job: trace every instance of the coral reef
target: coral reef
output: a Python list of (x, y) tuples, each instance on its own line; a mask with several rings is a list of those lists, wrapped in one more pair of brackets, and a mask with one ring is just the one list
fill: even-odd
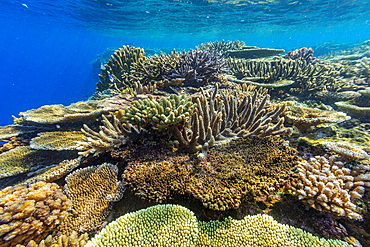
[(81, 130), (85, 136), (82, 141), (77, 141), (76, 143), (80, 151), (79, 155), (83, 156), (87, 156), (92, 153), (96, 156), (104, 152), (110, 151), (121, 146), (126, 144), (130, 139), (135, 140), (139, 138), (143, 133), (143, 129), (139, 130), (129, 124), (123, 124), (114, 114), (113, 119), (113, 125), (103, 114), (103, 118), (102, 122), (105, 126), (100, 126), (100, 131), (96, 132), (92, 130), (85, 124)]
[(104, 112), (98, 105), (99, 101), (80, 101), (82, 102), (73, 103), (69, 106), (59, 105), (46, 105), (41, 107), (37, 109), (27, 110), (29, 111), (19, 113), (20, 116), (24, 118), (24, 121), (45, 124), (52, 124), (59, 123), (74, 122), (85, 121), (88, 119), (95, 118), (99, 116)]
[(241, 220), (235, 220), (230, 217), (226, 219), (222, 222), (218, 221), (202, 222), (198, 222), (199, 234), (198, 241), (196, 246), (252, 246), (323, 246), (352, 246), (343, 241), (319, 238), (311, 234), (300, 229), (279, 223), (270, 216), (263, 214), (256, 214), (258, 215), (248, 216)]
[(5, 247), (10, 246), (15, 246), (18, 244), (26, 244), (33, 239), (36, 243), (41, 240), (53, 229), (61, 222), (66, 215), (71, 205), (70, 201), (56, 183), (51, 183), (39, 182), (28, 186), (24, 185), (20, 185), (13, 187), (8, 187), (0, 191), (0, 245)]
[(76, 142), (80, 141), (84, 138), (84, 134), (80, 131), (56, 131), (54, 132), (45, 132), (39, 133), (37, 137), (33, 138), (30, 143), (30, 147), (33, 149), (38, 150), (59, 150), (57, 151), (66, 150), (77, 150), (78, 148)]
[(158, 205), (142, 210), (124, 215), (108, 225), (98, 234), (93, 239), (89, 241), (85, 247), (94, 247), (113, 246), (117, 245), (122, 246), (135, 246), (138, 244), (142, 246), (192, 246), (196, 243), (198, 232), (198, 224), (193, 212), (183, 207), (176, 205)]
[[(65, 160), (56, 165), (49, 166), (37, 171), (32, 174), (28, 173), (27, 175), (32, 177), (23, 182), (28, 184), (33, 183), (40, 181), (49, 182), (49, 183), (57, 180), (67, 175), (73, 170), (79, 166), (80, 164), (81, 159), (80, 158), (76, 158), (76, 159), (69, 160)], [(32, 175), (37, 174), (36, 176)]]
[(26, 135), (28, 140), (28, 135), (36, 132), (45, 131), (49, 130), (50, 129), (44, 126), (34, 126), (24, 125), (20, 125), (12, 124), (14, 125), (9, 125), (0, 127), (0, 141), (8, 142), (11, 138), (15, 137), (19, 137), (24, 138)]
[(220, 52), (224, 55), (226, 56), (228, 50), (236, 50), (243, 49), (241, 48), (246, 46), (246, 45), (243, 41), (235, 40), (234, 42), (230, 41), (226, 41), (226, 43), (223, 39), (220, 43), (220, 41), (218, 41), (203, 43), (199, 46), (196, 48), (203, 50), (213, 51)]
[(324, 141), (323, 144), (326, 147), (331, 151), (345, 157), (350, 160), (365, 160), (370, 159), (370, 155), (355, 144), (346, 142), (340, 142)]
[(284, 57), (289, 59), (296, 60), (305, 61), (308, 63), (312, 64), (316, 64), (320, 63), (318, 59), (315, 57), (313, 57), (313, 53), (314, 53), (313, 49), (311, 48), (302, 47), (302, 48), (294, 50), (295, 51), (289, 51)]
[(50, 234), (45, 240), (42, 240), (38, 245), (35, 241), (31, 240), (27, 245), (28, 246), (20, 245), (16, 246), (19, 247), (84, 247), (88, 241), (89, 235), (86, 233), (79, 236), (78, 237), (78, 233), (75, 231), (71, 231), (73, 232), (69, 235), (62, 235), (58, 237), (60, 238), (55, 239), (54, 240)]
[(238, 49), (233, 49), (227, 50), (227, 56), (235, 58), (252, 59), (267, 57), (274, 56), (282, 53), (286, 51), (283, 49), (262, 48), (261, 48), (254, 46), (246, 46)]
[(101, 74), (99, 74), (100, 81), (97, 84), (97, 91), (103, 91), (107, 89), (120, 89), (130, 87), (134, 84), (130, 77), (132, 67), (134, 63), (139, 63), (145, 59), (145, 54), (144, 49), (126, 46), (124, 46), (114, 52), (110, 59), (101, 69)]
[(361, 220), (362, 216), (357, 211), (357, 207), (354, 203), (354, 199), (362, 198), (365, 192), (365, 188), (370, 188), (370, 177), (369, 168), (362, 165), (358, 165), (352, 170), (344, 167), (343, 163), (335, 160), (334, 155), (328, 159), (322, 156), (316, 156), (315, 158), (311, 158), (309, 162), (305, 161), (300, 161), (298, 167), (298, 176), (296, 184), (293, 186), (294, 190), (293, 194), (301, 200), (307, 205), (312, 207), (320, 211), (328, 211), (338, 216), (346, 217), (350, 219)]
[(288, 100), (286, 109), (282, 114), (287, 120), (287, 121), (292, 123), (301, 133), (305, 133), (309, 132), (313, 130), (315, 126), (322, 125), (322, 124), (339, 123), (351, 119), (351, 117), (347, 116), (345, 113), (333, 111), (326, 111), (315, 108), (309, 108), (295, 102), (289, 101)]
[(355, 105), (348, 101), (344, 102), (340, 101), (342, 102), (335, 102), (335, 105), (339, 107), (342, 110), (346, 112), (350, 115), (354, 117), (358, 117), (369, 118), (370, 116), (370, 106), (359, 106)]
[(18, 147), (23, 146), (27, 146), (29, 145), (29, 141), (28, 139), (24, 139), (21, 137), (11, 137), (9, 142), (5, 143), (0, 145), (0, 154)]
[(27, 172), (30, 168), (32, 163), (31, 163), (34, 159), (37, 152), (36, 150), (32, 150), (30, 147), (26, 146), (21, 146), (23, 147), (18, 147), (7, 152), (0, 154), (0, 178), (12, 176), (22, 173)]
[(176, 205), (158, 205), (145, 209), (124, 215), (108, 225), (103, 230), (87, 243), (86, 247), (129, 246), (195, 246), (295, 246), (351, 246), (345, 242), (337, 240), (327, 240), (318, 238), (300, 229), (277, 223), (271, 216), (263, 215), (247, 216), (241, 220), (236, 220), (229, 218), (222, 222), (216, 221), (204, 222), (198, 221), (191, 211), (183, 207)]
[(177, 125), (186, 121), (190, 116), (194, 110), (196, 105), (192, 103), (191, 98), (172, 94), (167, 97), (161, 97), (158, 101), (150, 95), (147, 99), (141, 100), (133, 101), (130, 107), (123, 115), (122, 119), (128, 122), (133, 125), (140, 127), (145, 127), (149, 125), (153, 126), (160, 129), (165, 128), (172, 125)]
[(160, 202), (171, 200), (181, 195), (190, 195), (201, 201), (205, 207), (214, 210), (223, 211), (234, 208), (238, 208), (243, 197), (250, 193), (255, 197), (264, 197), (282, 190), (282, 181), (287, 182), (293, 168), (297, 164), (294, 150), (286, 146), (281, 138), (275, 137), (268, 138), (247, 138), (231, 142), (226, 145), (210, 149), (207, 157), (200, 161), (192, 155), (176, 154), (164, 149), (156, 149), (152, 147), (128, 147), (130, 151), (124, 152), (123, 161), (129, 163), (122, 176), (128, 187), (140, 198)]
[(55, 230), (54, 235), (58, 236), (62, 234), (68, 234), (74, 230), (80, 233), (92, 233), (100, 229), (105, 225), (112, 208), (112, 203), (121, 199), (124, 191), (124, 183), (117, 180), (118, 167), (114, 165), (105, 163), (99, 166), (94, 166), (76, 170), (65, 178), (66, 182), (65, 189), (69, 198), (73, 201), (72, 213), (68, 215), (59, 227)]

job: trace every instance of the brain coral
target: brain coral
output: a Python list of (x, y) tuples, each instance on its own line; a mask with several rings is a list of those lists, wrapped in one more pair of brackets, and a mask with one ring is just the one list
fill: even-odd
[(71, 201), (64, 194), (57, 184), (53, 183), (38, 182), (28, 186), (24, 185), (20, 185), (13, 187), (8, 187), (0, 191), (0, 245), (5, 247), (10, 246), (16, 246), (16, 244), (26, 244), (31, 240), (38, 242), (46, 236), (50, 230), (54, 229), (63, 219), (66, 215), (71, 205)]
[(223, 246), (263, 246), (268, 247), (279, 246), (351, 246), (343, 241), (335, 240), (327, 240), (316, 237), (300, 229), (277, 223), (271, 216), (263, 215), (247, 216), (241, 220), (234, 220), (229, 218), (222, 222), (216, 221), (204, 222), (198, 221), (191, 211), (181, 206), (167, 204), (169, 205), (158, 205), (122, 216), (107, 226), (98, 234), (87, 243), (86, 247), (131, 246), (141, 246), (145, 247), (158, 246), (182, 246), (186, 247)]
[(57, 229), (57, 235), (66, 234), (74, 230), (80, 233), (93, 232), (102, 227), (107, 222), (105, 222), (111, 211), (113, 202), (120, 200), (124, 191), (123, 182), (117, 180), (118, 168), (114, 165), (106, 163), (101, 165), (89, 167), (77, 170), (66, 177), (66, 184), (65, 188), (69, 197), (73, 202), (72, 212)]

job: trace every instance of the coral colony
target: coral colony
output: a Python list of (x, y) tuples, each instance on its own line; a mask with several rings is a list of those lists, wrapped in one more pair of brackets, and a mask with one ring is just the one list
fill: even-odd
[(143, 48), (124, 46), (114, 52), (108, 62), (102, 65), (96, 92), (89, 100), (68, 105), (47, 105), (20, 113), (18, 118), (13, 117), (13, 124), (0, 128), (0, 140), (5, 142), (0, 148), (0, 246), (55, 247), (162, 246), (351, 246), (370, 245), (370, 238), (365, 229), (369, 222), (370, 156), (370, 136), (368, 119), (370, 110), (369, 59), (364, 56), (370, 48), (370, 42), (365, 42), (355, 49), (315, 59), (312, 48), (303, 48), (280, 55), (284, 50), (248, 46), (242, 41), (216, 41), (202, 44), (196, 48), (181, 52), (162, 53), (147, 57)]

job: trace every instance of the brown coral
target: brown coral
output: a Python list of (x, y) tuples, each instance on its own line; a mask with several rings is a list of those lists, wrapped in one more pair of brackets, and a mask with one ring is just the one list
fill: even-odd
[(29, 145), (29, 141), (28, 139), (24, 139), (20, 137), (13, 137), (9, 139), (11, 140), (10, 141), (1, 145), (0, 146), (0, 154), (2, 153), (10, 150), (20, 146), (27, 146)]
[(62, 235), (55, 239), (54, 240), (50, 234), (45, 240), (43, 240), (38, 244), (33, 240), (31, 240), (26, 246), (20, 245), (16, 247), (83, 247), (85, 246), (87, 242), (89, 237), (87, 233), (83, 234), (79, 236), (77, 232), (75, 231), (71, 231), (73, 232), (69, 235)]
[(41, 240), (47, 235), (49, 231), (55, 228), (63, 219), (66, 215), (71, 205), (70, 201), (56, 183), (51, 183), (39, 182), (28, 186), (24, 185), (20, 185), (13, 187), (7, 187), (0, 192), (0, 245), (5, 247), (10, 246), (16, 246), (16, 244), (26, 244), (32, 239), (37, 242)]
[(112, 208), (112, 203), (121, 199), (124, 191), (124, 183), (117, 180), (118, 168), (114, 165), (106, 163), (98, 166), (89, 167), (77, 170), (66, 177), (66, 184), (65, 188), (69, 198), (71, 198), (73, 205), (71, 214), (66, 217), (55, 233), (56, 235), (67, 234), (73, 230), (77, 231), (79, 233), (92, 233), (104, 226)]
[(298, 177), (294, 187), (293, 185), (294, 190), (293, 194), (295, 195), (306, 204), (320, 211), (330, 211), (336, 215), (358, 220), (362, 219), (362, 215), (357, 212), (357, 207), (354, 203), (354, 199), (361, 199), (365, 192), (365, 189), (370, 187), (370, 177), (369, 168), (362, 165), (358, 165), (352, 170), (345, 168), (342, 162), (336, 161), (336, 158), (333, 156), (328, 159), (322, 156), (317, 156), (309, 161), (300, 161), (298, 167)]
[(290, 170), (296, 165), (295, 151), (285, 145), (281, 139), (276, 137), (268, 138), (246, 138), (232, 142), (227, 145), (211, 149), (207, 157), (200, 162), (193, 156), (170, 153), (165, 150), (146, 147), (132, 148), (125, 156), (129, 164), (123, 174), (123, 178), (136, 195), (142, 198), (162, 202), (175, 198), (179, 195), (190, 195), (198, 199), (208, 208), (222, 211), (239, 207), (242, 198), (249, 193), (262, 197), (275, 193), (282, 189), (282, 183), (290, 177)]

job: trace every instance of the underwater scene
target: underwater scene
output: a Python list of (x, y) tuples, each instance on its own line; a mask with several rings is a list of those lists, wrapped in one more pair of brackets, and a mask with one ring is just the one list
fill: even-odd
[(138, 247), (179, 246), (183, 247), (294, 246), (370, 246), (370, 2), (365, 0), (88, 0), (5, 0), (0, 2), (1, 47), (0, 90), (0, 247)]

